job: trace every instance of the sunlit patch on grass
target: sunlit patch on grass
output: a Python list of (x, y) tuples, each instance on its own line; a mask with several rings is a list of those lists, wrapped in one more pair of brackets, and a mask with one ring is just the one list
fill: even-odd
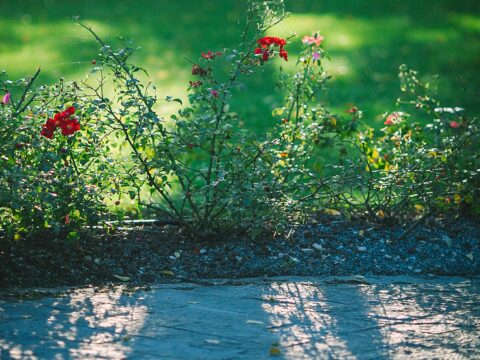
[(451, 14), (449, 17), (450, 21), (457, 26), (459, 26), (465, 30), (476, 31), (476, 32), (480, 31), (480, 16), (476, 16), (469, 14)]
[[(51, 82), (62, 76), (68, 79), (77, 78), (83, 74), (90, 65), (90, 60), (96, 53), (97, 45), (87, 34), (83, 34), (75, 24), (73, 20), (61, 20), (45, 23), (35, 23), (31, 21), (23, 21), (19, 24), (13, 20), (3, 19), (0, 23), (0, 68), (6, 70), (13, 78), (27, 76), (40, 67), (42, 68), (41, 79)], [(116, 32), (114, 28), (104, 25), (99, 21), (85, 21), (106, 36)]]

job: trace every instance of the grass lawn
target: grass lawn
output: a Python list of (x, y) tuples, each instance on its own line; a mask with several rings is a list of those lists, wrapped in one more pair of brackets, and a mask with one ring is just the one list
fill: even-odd
[[(399, 94), (397, 73), (398, 65), (405, 63), (429, 76), (440, 74), (440, 97), (446, 100), (445, 105), (465, 106), (472, 115), (480, 110), (478, 99), (480, 75), (480, 2), (476, 0), (365, 0), (289, 0), (286, 6), (293, 15), (270, 33), (285, 37), (295, 32), (300, 36), (320, 29), (326, 37), (325, 45), (332, 59), (326, 68), (333, 74), (330, 90), (325, 96), (333, 109), (342, 111), (354, 104), (363, 109), (370, 124), (379, 125), (382, 120), (378, 115), (395, 108), (395, 101)], [(21, 77), (32, 73), (38, 66), (42, 67), (41, 81), (52, 82), (62, 76), (68, 79), (78, 79), (87, 73), (97, 52), (97, 47), (93, 40), (71, 20), (72, 16), (79, 16), (109, 41), (120, 35), (132, 39), (142, 48), (135, 56), (137, 63), (146, 68), (162, 94), (185, 98), (186, 85), (191, 78), (190, 65), (185, 58), (196, 59), (201, 51), (216, 50), (234, 46), (239, 40), (238, 20), (243, 17), (246, 1), (232, 0), (140, 0), (134, 1), (100, 0), (22, 0), (0, 2), (0, 69), (4, 69), (13, 77)], [(234, 101), (234, 109), (244, 115), (246, 126), (259, 131), (272, 125), (271, 109), (279, 105), (282, 99), (274, 90), (276, 63), (265, 65), (263, 73), (249, 79)], [(285, 67), (291, 71), (295, 63), (295, 51), (301, 47), (298, 37), (288, 48), (292, 57)], [(172, 103), (160, 111), (172, 111)]]

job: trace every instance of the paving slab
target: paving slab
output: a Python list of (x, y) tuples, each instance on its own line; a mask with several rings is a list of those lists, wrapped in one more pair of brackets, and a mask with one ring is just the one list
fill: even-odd
[(425, 279), (409, 277), (359, 277), (348, 277), (247, 279), (238, 281), (214, 280), (197, 283), (155, 285), (146, 290), (132, 290), (125, 286), (50, 291), (48, 296), (33, 300), (4, 299), (0, 301), (0, 359), (272, 359), (383, 359), (480, 358), (480, 278), (443, 278)]

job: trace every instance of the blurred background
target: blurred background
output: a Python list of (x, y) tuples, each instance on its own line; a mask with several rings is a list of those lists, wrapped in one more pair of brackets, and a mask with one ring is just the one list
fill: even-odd
[[(245, 126), (259, 132), (273, 125), (271, 110), (281, 104), (282, 95), (275, 91), (276, 70), (280, 64), (288, 71), (293, 71), (302, 36), (319, 29), (325, 37), (324, 45), (331, 58), (325, 66), (333, 77), (324, 99), (335, 111), (341, 112), (354, 105), (364, 110), (366, 122), (378, 128), (383, 122), (381, 114), (395, 110), (395, 101), (400, 94), (397, 72), (399, 65), (404, 63), (417, 70), (427, 77), (438, 75), (439, 97), (445, 101), (444, 106), (464, 106), (472, 115), (480, 110), (479, 96), (480, 64), (480, 0), (287, 0), (286, 5), (292, 16), (271, 31), (270, 35), (286, 37), (294, 32), (298, 34), (287, 47), (291, 59), (287, 64), (277, 60), (264, 66), (261, 74), (249, 79), (236, 95), (233, 106), (245, 119)], [(134, 61), (147, 70), (151, 79), (158, 87), (160, 96), (171, 95), (185, 99), (188, 81), (192, 79), (190, 63), (185, 58), (197, 59), (202, 51), (216, 51), (233, 47), (239, 42), (240, 28), (238, 24), (244, 15), (247, 1), (237, 0), (16, 0), (0, 2), (0, 69), (6, 70), (11, 78), (23, 77), (33, 73), (38, 66), (42, 68), (41, 81), (52, 83), (62, 76), (69, 80), (83, 78), (92, 67), (91, 60), (95, 59), (98, 47), (89, 35), (72, 21), (72, 16), (79, 16), (109, 42), (120, 36), (131, 39), (141, 48), (134, 56)], [(165, 112), (174, 111), (176, 105), (172, 103), (159, 110)]]

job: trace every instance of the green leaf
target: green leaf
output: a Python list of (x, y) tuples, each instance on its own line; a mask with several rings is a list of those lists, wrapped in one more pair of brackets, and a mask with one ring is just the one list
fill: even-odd
[(182, 100), (178, 98), (174, 98), (171, 96), (166, 96), (165, 99), (166, 101), (170, 102), (172, 101), (177, 102), (181, 105), (183, 105), (183, 104)]

